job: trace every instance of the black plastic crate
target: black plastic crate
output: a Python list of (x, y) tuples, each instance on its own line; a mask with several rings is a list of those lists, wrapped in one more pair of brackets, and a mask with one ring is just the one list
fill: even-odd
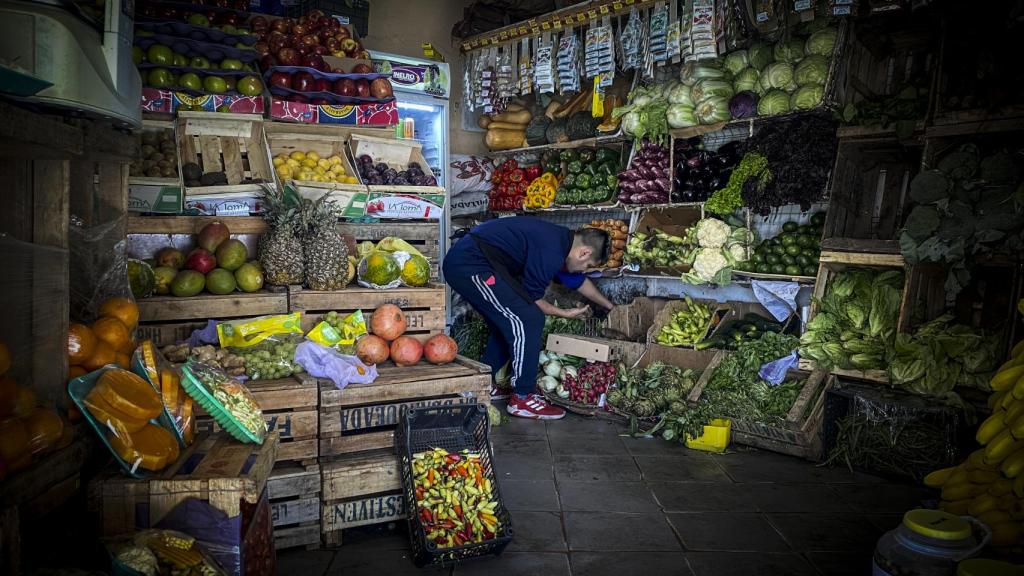
[(296, 4), (284, 7), (285, 15), (291, 17), (296, 18), (314, 9), (319, 9), (329, 16), (347, 18), (349, 24), (355, 27), (360, 37), (366, 37), (368, 33), (369, 1), (365, 0), (302, 0)]
[[(835, 466), (850, 465), (853, 469), (885, 477), (920, 480), (931, 471), (956, 464), (961, 461), (969, 442), (966, 437), (970, 431), (963, 411), (933, 398), (927, 398), (892, 388), (837, 379), (835, 385), (827, 392), (823, 428), (826, 461)], [(848, 447), (856, 443), (859, 449), (849, 461), (841, 453), (844, 444)]]
[[(417, 566), (448, 566), (470, 559), (491, 555), (499, 555), (512, 540), (513, 535), (510, 514), (503, 501), (493, 465), (493, 456), (489, 439), (489, 420), (486, 406), (481, 403), (418, 409), (403, 408), (395, 436), (395, 445), (399, 455), (409, 530), (413, 551), (413, 559)], [(500, 523), (500, 533), (492, 540), (449, 548), (439, 549), (436, 543), (428, 540), (418, 514), (411, 462), (414, 454), (439, 447), (453, 454), (465, 449), (479, 454), (485, 476), (490, 480), (497, 505), (495, 515)]]

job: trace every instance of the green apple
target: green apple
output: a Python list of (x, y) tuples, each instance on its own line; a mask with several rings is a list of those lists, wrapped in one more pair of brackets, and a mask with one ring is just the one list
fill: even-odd
[(133, 63), (137, 65), (143, 62), (145, 58), (143, 51), (137, 46), (132, 46), (132, 57)]
[(199, 26), (208, 27), (209, 25), (209, 19), (205, 15), (198, 13), (192, 13), (188, 18), (188, 23)]
[(243, 63), (236, 59), (226, 59), (221, 61), (219, 65), (219, 69), (232, 70), (243, 70)]
[(168, 65), (172, 64), (173, 58), (173, 53), (169, 47), (161, 44), (153, 44), (148, 49), (146, 55), (146, 60), (151, 63), (159, 65)]
[(259, 77), (252, 75), (251, 76), (247, 76), (238, 81), (237, 86), (237, 90), (242, 94), (246, 96), (259, 96), (263, 91), (263, 85)]
[(233, 25), (227, 24), (222, 27), (222, 31), (227, 34), (237, 34), (238, 30)]
[(197, 56), (192, 58), (189, 65), (193, 68), (204, 69), (210, 69), (210, 64), (209, 60), (204, 57)]
[(202, 91), (203, 87), (203, 81), (197, 74), (189, 72), (181, 75), (179, 79), (179, 86), (191, 90), (198, 91)]
[(215, 76), (207, 76), (203, 81), (203, 86), (206, 91), (211, 93), (220, 94), (227, 91), (227, 87), (226, 82), (222, 78)]
[(149, 70), (147, 77), (147, 84), (156, 88), (166, 88), (172, 85), (173, 80), (172, 75), (166, 68), (154, 68)]
[(173, 55), (172, 64), (174, 66), (187, 67), (189, 64), (189, 60), (186, 56), (181, 54), (176, 53)]

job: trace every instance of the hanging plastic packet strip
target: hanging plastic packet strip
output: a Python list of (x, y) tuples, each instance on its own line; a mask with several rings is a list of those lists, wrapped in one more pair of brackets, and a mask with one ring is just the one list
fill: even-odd
[(288, 314), (265, 316), (253, 318), (221, 322), (217, 327), (220, 345), (224, 348), (244, 348), (257, 345), (266, 339), (276, 335), (297, 334), (302, 334), (300, 311)]
[(321, 345), (332, 348), (343, 353), (352, 353), (357, 339), (361, 336), (367, 334), (366, 324), (361, 310), (357, 310), (332, 324), (330, 320), (336, 320), (336, 312), (328, 313), (325, 318), (306, 334), (306, 338)]
[(630, 70), (640, 67), (642, 61), (641, 46), (642, 42), (641, 33), (641, 19), (635, 5), (631, 9), (630, 17), (620, 37), (621, 38), (623, 59), (623, 70)]
[(555, 90), (555, 86), (552, 62), (552, 47), (549, 45), (538, 48), (536, 58), (534, 71), (536, 88), (538, 93), (553, 93)]
[(797, 305), (795, 300), (801, 286), (794, 282), (753, 280), (752, 287), (754, 294), (758, 301), (769, 310), (776, 319), (781, 322), (785, 320), (796, 311)]
[(689, 62), (694, 60), (691, 32), (692, 28), (692, 7), (688, 4), (686, 4), (680, 17), (679, 27), (680, 31), (679, 37), (680, 47), (680, 55), (683, 62)]
[(559, 40), (559, 46), (557, 56), (557, 65), (560, 93), (564, 94), (566, 93), (579, 92), (580, 88), (580, 84), (579, 71), (577, 66), (578, 50), (578, 44), (576, 36), (572, 33), (568, 33)]
[(587, 30), (586, 38), (585, 77), (592, 78), (601, 75), (600, 86), (605, 87), (610, 86), (614, 79), (614, 45), (612, 31), (610, 26), (594, 26)]
[(502, 101), (507, 100), (512, 97), (512, 53), (511, 44), (500, 50), (499, 48), (496, 72), (495, 89), (497, 99)]
[(648, 49), (652, 56), (655, 63), (662, 63), (666, 61), (667, 57), (668, 6), (661, 6), (660, 8), (656, 8), (652, 11), (649, 26), (650, 32), (649, 45)]
[(717, 45), (715, 37), (715, 8), (713, 0), (694, 0), (690, 33), (690, 37), (693, 54), (697, 60), (713, 58), (717, 57)]
[(666, 35), (666, 60), (675, 60), (681, 56), (681, 25), (678, 19), (669, 22)]
[(519, 75), (518, 92), (522, 95), (527, 95), (532, 93), (532, 87), (533, 75), (530, 42), (530, 38), (524, 38), (521, 42), (519, 53)]
[(794, 368), (798, 364), (799, 358), (797, 352), (793, 351), (791, 354), (779, 359), (765, 364), (760, 368), (758, 373), (759, 377), (773, 386), (777, 386), (784, 381), (789, 370)]

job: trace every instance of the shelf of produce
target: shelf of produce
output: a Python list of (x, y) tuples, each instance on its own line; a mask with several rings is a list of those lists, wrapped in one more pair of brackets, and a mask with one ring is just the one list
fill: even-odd
[(196, 234), (207, 224), (214, 222), (221, 222), (227, 225), (232, 234), (263, 234), (267, 228), (265, 220), (259, 217), (250, 216), (145, 216), (129, 215), (127, 219), (127, 233), (132, 234)]
[(504, 150), (497, 150), (489, 151), (484, 155), (489, 156), (504, 156), (520, 154), (534, 154), (554, 149), (568, 149), (622, 144), (626, 141), (623, 135), (620, 133), (611, 135), (593, 137), (566, 142), (555, 143)]
[(267, 482), (267, 491), (270, 502), (271, 516), (274, 529), (274, 543), (277, 550), (299, 547), (310, 549), (320, 548), (321, 538), (321, 494), (322, 484), (320, 466), (316, 464), (305, 466), (290, 466), (276, 469), (271, 472)]
[[(246, 386), (260, 406), (269, 431), (277, 431), (280, 441), (275, 464), (294, 461), (303, 467), (315, 463), (319, 453), (318, 447), (319, 419), (318, 407), (319, 397), (316, 379), (305, 373), (286, 378), (270, 380), (247, 380)], [(220, 428), (201, 408), (197, 408), (197, 424), (201, 430), (217, 432)]]
[(262, 290), (254, 293), (237, 292), (224, 295), (205, 294), (189, 297), (157, 296), (141, 299), (137, 302), (141, 322), (163, 322), (205, 319), (230, 318), (288, 313), (288, 295), (284, 293), (274, 293)]
[(279, 442), (277, 433), (270, 432), (261, 445), (239, 443), (226, 433), (197, 435), (195, 442), (189, 448), (182, 450), (179, 459), (163, 470), (146, 479), (127, 478), (119, 469), (112, 469), (96, 477), (89, 485), (90, 508), (97, 512), (100, 519), (100, 535), (113, 536), (151, 527), (157, 524), (180, 503), (190, 498), (202, 500), (232, 517), (239, 516), (247, 505), (256, 506), (263, 493), (277, 454)]
[(356, 527), (392, 522), (405, 518), (405, 509), (398, 458), (392, 445), (386, 449), (349, 457), (335, 462), (321, 464), (322, 472), (322, 514), (321, 525), (324, 543), (329, 546), (342, 545), (343, 530)]
[[(833, 382), (826, 371), (817, 369), (807, 370), (801, 369), (787, 371), (786, 380), (796, 380), (805, 382), (783, 421), (777, 425), (772, 425), (731, 418), (732, 440), (738, 443), (814, 461), (820, 460), (822, 453), (822, 443), (820, 433), (823, 423), (826, 395)], [(698, 402), (718, 365), (731, 353), (719, 350), (704, 370), (687, 399), (691, 403)]]
[(393, 446), (394, 430), (403, 407), (425, 407), (467, 403), (489, 403), (490, 371), (488, 366), (458, 355), (455, 361), (449, 364), (437, 366), (423, 362), (411, 367), (396, 367), (390, 362), (378, 365), (378, 378), (371, 384), (362, 385), (352, 384), (340, 391), (328, 380), (320, 380), (320, 447), (321, 463), (330, 457), (341, 456)]
[(356, 310), (362, 310), (366, 324), (370, 325), (373, 310), (384, 304), (393, 304), (402, 309), (406, 317), (408, 335), (424, 341), (433, 335), (443, 332), (446, 324), (445, 303), (445, 286), (438, 284), (431, 284), (426, 287), (412, 288), (405, 287), (386, 290), (378, 290), (353, 286), (337, 291), (314, 291), (296, 287), (289, 287), (289, 311), (302, 313), (302, 330), (307, 331), (319, 323), (324, 312), (335, 311), (344, 316)]

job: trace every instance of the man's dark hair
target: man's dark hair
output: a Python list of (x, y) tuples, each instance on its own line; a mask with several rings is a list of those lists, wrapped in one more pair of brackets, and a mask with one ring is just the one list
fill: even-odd
[(594, 261), (598, 264), (604, 263), (608, 257), (609, 236), (607, 232), (598, 228), (585, 227), (575, 232), (575, 238), (588, 247), (592, 248)]

